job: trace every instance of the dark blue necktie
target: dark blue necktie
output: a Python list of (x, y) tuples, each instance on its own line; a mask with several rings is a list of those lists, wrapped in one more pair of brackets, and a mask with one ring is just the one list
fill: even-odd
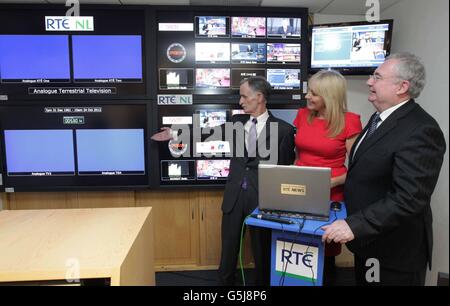
[[(257, 119), (253, 117), (247, 140), (247, 148), (248, 156), (251, 157), (256, 157), (257, 145), (257, 128), (256, 130)], [(246, 175), (244, 175), (243, 180), (241, 186), (244, 190), (248, 190), (248, 180)]]
[(369, 127), (366, 134), (365, 139), (367, 139), (372, 136), (375, 131), (377, 128), (378, 123), (381, 121), (380, 115), (377, 111), (371, 118), (368, 125), (369, 125)]

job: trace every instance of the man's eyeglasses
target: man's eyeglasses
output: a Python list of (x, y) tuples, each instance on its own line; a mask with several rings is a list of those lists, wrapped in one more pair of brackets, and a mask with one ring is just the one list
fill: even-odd
[(370, 75), (370, 79), (373, 79), (375, 82), (383, 80), (391, 79), (395, 79), (399, 82), (401, 81), (398, 77), (394, 76), (390, 77), (384, 77), (381, 75), (377, 73), (373, 73), (375, 74)]
[(384, 78), (379, 74), (375, 73), (369, 76), (369, 77), (375, 81), (375, 82), (378, 81), (382, 80)]

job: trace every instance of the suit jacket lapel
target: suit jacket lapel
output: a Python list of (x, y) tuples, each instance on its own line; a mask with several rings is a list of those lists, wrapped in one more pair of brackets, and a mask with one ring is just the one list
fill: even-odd
[[(352, 168), (358, 161), (363, 154), (379, 141), (385, 136), (397, 125), (398, 120), (408, 114), (416, 105), (415, 101), (410, 99), (410, 101), (392, 113), (376, 130), (372, 136), (368, 139), (364, 139), (355, 154), (356, 145), (352, 148), (351, 152), (352, 160), (351, 158), (350, 168)], [(355, 143), (355, 144), (359, 143), (360, 139), (364, 135), (368, 128), (367, 125), (364, 130), (360, 135)]]

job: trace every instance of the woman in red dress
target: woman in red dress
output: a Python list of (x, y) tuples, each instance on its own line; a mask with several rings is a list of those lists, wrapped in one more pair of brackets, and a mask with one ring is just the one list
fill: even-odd
[[(362, 128), (360, 116), (347, 111), (347, 87), (345, 78), (338, 71), (328, 70), (323, 70), (312, 76), (308, 82), (307, 107), (299, 109), (297, 116), (294, 121), (297, 131), (295, 142), (297, 154), (295, 165), (313, 167), (331, 167), (331, 185), (330, 200), (335, 201), (344, 201), (343, 186), (345, 182), (347, 169), (345, 165), (346, 157), (355, 141)], [(332, 283), (335, 270), (335, 257), (341, 253), (341, 244), (326, 244), (325, 252), (324, 285)]]

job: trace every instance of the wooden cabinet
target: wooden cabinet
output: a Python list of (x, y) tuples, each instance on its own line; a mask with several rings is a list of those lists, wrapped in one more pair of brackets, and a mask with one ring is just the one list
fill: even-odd
[(165, 190), (167, 191), (139, 192), (136, 193), (136, 206), (149, 206), (153, 207), (154, 221), (155, 245), (155, 264), (158, 270), (182, 270), (195, 268), (199, 264), (198, 255), (198, 233), (199, 229), (198, 218), (198, 207), (196, 193), (185, 191)]
[[(139, 207), (152, 206), (154, 230), (154, 259), (156, 271), (173, 270), (171, 271), (213, 269), (217, 269), (220, 261), (221, 243), (221, 220), (222, 216), (221, 207), (223, 190), (188, 190), (160, 189), (162, 190), (138, 191), (100, 192), (70, 192), (18, 193), (6, 194), (3, 204), (5, 209), (43, 209), (76, 208)], [(247, 231), (245, 238), (244, 261), (245, 266), (252, 265), (252, 260), (250, 244), (250, 237)]]

